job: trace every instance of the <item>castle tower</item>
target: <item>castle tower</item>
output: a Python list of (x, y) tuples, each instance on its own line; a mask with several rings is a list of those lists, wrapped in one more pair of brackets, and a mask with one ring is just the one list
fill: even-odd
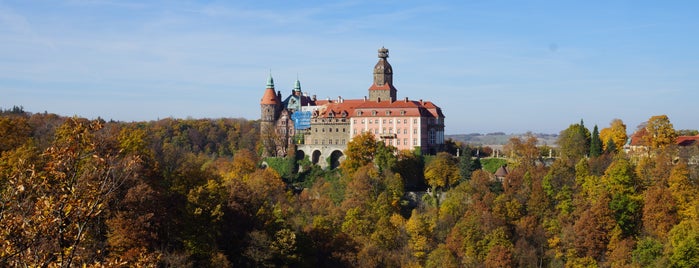
[(272, 137), (274, 136), (276, 122), (281, 106), (281, 101), (276, 93), (275, 93), (273, 80), (271, 73), (268, 79), (266, 88), (260, 103), (261, 109), (260, 133), (263, 143), (273, 143), (271, 144), (266, 144), (264, 155), (269, 155), (274, 153), (267, 148), (275, 148)]
[(389, 57), (389, 50), (383, 47), (378, 50), (378, 56), (379, 60), (374, 68), (373, 77), (373, 83), (369, 90), (369, 99), (375, 101), (395, 101), (397, 97), (397, 91), (393, 84), (393, 71), (391, 66), (386, 59)]

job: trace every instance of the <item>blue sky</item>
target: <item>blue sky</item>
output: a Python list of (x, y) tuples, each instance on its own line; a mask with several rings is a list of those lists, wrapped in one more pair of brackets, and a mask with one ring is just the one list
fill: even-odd
[(122, 0), (0, 1), (0, 107), (25, 106), (25, 110), (128, 121), (154, 120), (167, 117), (186, 118), (259, 117), (259, 103), (270, 69), (277, 89), (287, 96), (298, 76), (304, 91), (324, 97), (362, 98), (370, 85), (378, 47), (388, 47), (399, 98), (432, 100), (445, 111), (447, 134), (503, 131), (509, 133), (535, 132), (556, 133), (583, 118), (587, 126), (607, 127), (612, 119), (621, 118), (630, 132), (653, 115), (666, 114), (677, 129), (699, 129), (696, 102), (699, 96), (699, 1), (297, 1), (134, 1)]

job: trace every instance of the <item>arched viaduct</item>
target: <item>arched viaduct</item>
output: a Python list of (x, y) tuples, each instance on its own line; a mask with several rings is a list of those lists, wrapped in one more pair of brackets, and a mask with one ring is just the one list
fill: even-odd
[(306, 156), (308, 156), (311, 162), (325, 169), (325, 168), (329, 167), (332, 169), (339, 167), (340, 162), (342, 162), (345, 158), (343, 151), (347, 145), (317, 145), (301, 144), (297, 146), (296, 159), (302, 159)]

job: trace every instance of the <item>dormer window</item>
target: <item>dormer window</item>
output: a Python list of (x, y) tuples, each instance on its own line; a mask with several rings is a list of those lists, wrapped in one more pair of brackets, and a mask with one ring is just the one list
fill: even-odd
[(357, 111), (357, 116), (361, 116), (362, 115), (362, 111)]
[(372, 116), (376, 116), (377, 115), (377, 111), (375, 110), (372, 111)]
[(332, 111), (328, 113), (328, 116), (331, 118), (335, 117), (334, 116), (334, 111), (333, 113)]
[(387, 116), (391, 114), (391, 112), (390, 111), (386, 111), (385, 113)]
[(401, 115), (405, 115), (406, 113), (405, 109), (404, 111), (403, 109), (400, 113)]

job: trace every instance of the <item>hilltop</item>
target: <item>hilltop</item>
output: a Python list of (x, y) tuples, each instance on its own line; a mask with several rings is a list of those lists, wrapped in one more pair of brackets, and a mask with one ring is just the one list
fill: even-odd
[[(459, 134), (445, 135), (446, 138), (472, 145), (486, 145), (490, 146), (497, 145), (505, 145), (511, 138), (516, 137), (523, 137), (528, 134), (507, 134), (503, 132), (492, 132), (494, 133), (480, 134), (482, 133)], [(531, 134), (538, 138), (538, 145), (546, 145), (554, 147), (556, 146), (556, 141), (558, 138), (558, 134), (532, 133)]]

